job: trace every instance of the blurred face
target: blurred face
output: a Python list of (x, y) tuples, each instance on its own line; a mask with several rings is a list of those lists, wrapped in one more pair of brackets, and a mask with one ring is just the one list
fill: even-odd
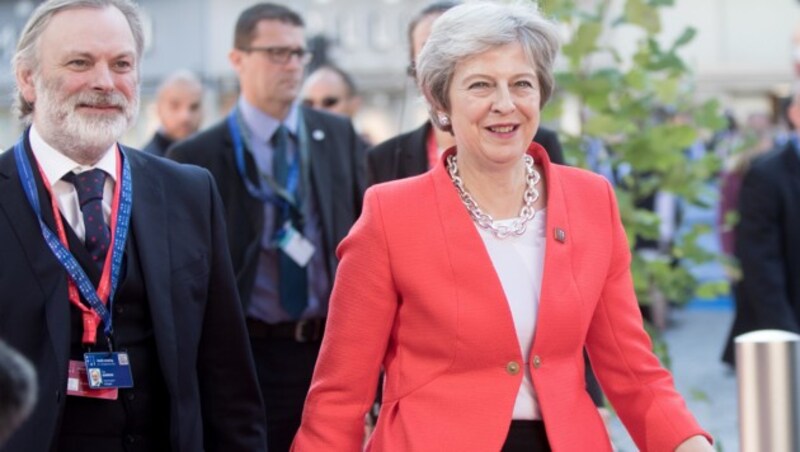
[(344, 80), (335, 72), (331, 70), (323, 68), (315, 72), (308, 78), (303, 86), (301, 97), (303, 100), (303, 104), (315, 109), (323, 110), (342, 115), (352, 118), (356, 113), (358, 106), (358, 98), (349, 94), (348, 88)]
[(158, 97), (157, 110), (162, 130), (166, 135), (174, 140), (184, 139), (198, 130), (202, 119), (202, 89), (199, 85), (185, 81), (179, 81), (163, 88)]
[(415, 63), (425, 43), (430, 35), (434, 22), (442, 13), (435, 13), (427, 16), (418, 22), (411, 34), (412, 63)]
[(528, 60), (520, 44), (514, 43), (495, 48), (460, 62), (455, 68), (449, 94), (451, 106), (450, 119), (459, 154), (459, 160), (485, 167), (499, 167), (518, 162), (525, 153), (535, 134), (539, 124), (539, 87), (534, 66)]
[(18, 84), (26, 100), (34, 103), (33, 122), (40, 133), (49, 144), (79, 163), (90, 164), (96, 162), (113, 143), (120, 138), (135, 120), (138, 110), (138, 72), (135, 40), (125, 17), (117, 8), (109, 7), (101, 9), (83, 8), (62, 11), (55, 15), (41, 36), (37, 48), (38, 68), (21, 67), (16, 75)]
[(248, 102), (275, 117), (282, 119), (297, 96), (301, 85), (304, 68), (304, 62), (294, 54), (284, 63), (276, 63), (266, 51), (257, 49), (278, 48), (305, 49), (305, 40), (303, 28), (275, 20), (262, 20), (258, 24), (249, 50), (233, 49), (230, 55), (231, 62), (238, 74), (243, 96)]
[(795, 132), (800, 131), (800, 95), (798, 95), (793, 98), (792, 102), (787, 110), (787, 117), (789, 121), (794, 128)]

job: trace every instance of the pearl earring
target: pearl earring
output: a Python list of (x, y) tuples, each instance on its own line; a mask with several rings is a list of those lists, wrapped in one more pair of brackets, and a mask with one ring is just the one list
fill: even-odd
[(450, 124), (450, 120), (448, 116), (444, 114), (439, 114), (438, 117), (439, 123), (444, 126), (446, 126)]

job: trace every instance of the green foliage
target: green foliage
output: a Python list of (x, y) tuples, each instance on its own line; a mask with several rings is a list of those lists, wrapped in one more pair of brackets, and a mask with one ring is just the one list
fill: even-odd
[[(713, 153), (693, 162), (687, 158), (686, 149), (725, 126), (725, 120), (716, 101), (697, 103), (693, 97), (691, 72), (678, 53), (697, 36), (697, 29), (689, 27), (669, 42), (661, 37), (661, 8), (672, 6), (674, 0), (625, 0), (621, 11), (613, 9), (612, 0), (597, 0), (587, 9), (581, 9), (575, 0), (543, 0), (538, 3), (544, 12), (570, 29), (570, 38), (563, 44), (564, 67), (555, 73), (558, 91), (542, 116), (547, 120), (554, 120), (563, 113), (568, 99), (571, 109), (577, 103), (580, 114), (580, 130), (575, 134), (562, 134), (562, 141), (571, 164), (587, 167), (586, 146), (589, 140), (599, 140), (608, 152), (603, 163), (615, 170), (623, 166), (630, 169), (630, 174), (618, 184), (616, 189), (621, 215), (632, 250), (639, 239), (658, 239), (659, 219), (654, 213), (635, 207), (644, 199), (661, 190), (671, 193), (694, 205), (705, 206), (708, 195), (706, 182), (720, 170), (720, 161)], [(682, 303), (694, 297), (714, 297), (729, 290), (725, 282), (700, 283), (687, 271), (689, 266), (719, 258), (696, 245), (698, 237), (709, 232), (708, 226), (696, 225), (676, 243), (661, 245), (661, 254), (656, 257), (634, 253), (632, 267), (634, 285), (641, 304), (650, 305), (655, 290), (671, 301)], [(609, 31), (623, 29), (637, 36), (630, 55), (624, 55), (606, 43)]]

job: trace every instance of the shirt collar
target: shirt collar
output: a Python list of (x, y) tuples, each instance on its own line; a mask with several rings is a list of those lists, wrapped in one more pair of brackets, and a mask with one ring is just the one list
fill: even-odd
[(265, 113), (245, 100), (244, 97), (240, 97), (237, 105), (241, 113), (243, 119), (249, 130), (250, 135), (252, 138), (261, 142), (269, 142), (277, 129), (279, 124), (283, 124), (289, 131), (291, 135), (296, 137), (298, 135), (299, 117), (299, 105), (297, 102), (293, 103), (287, 116), (282, 122)]
[(117, 152), (113, 152), (117, 148), (115, 143), (108, 149), (100, 160), (92, 167), (79, 164), (47, 143), (41, 136), (33, 124), (30, 129), (29, 138), (32, 151), (38, 163), (48, 180), (51, 187), (65, 175), (70, 172), (80, 173), (91, 169), (98, 168), (103, 170), (116, 182), (116, 176)]

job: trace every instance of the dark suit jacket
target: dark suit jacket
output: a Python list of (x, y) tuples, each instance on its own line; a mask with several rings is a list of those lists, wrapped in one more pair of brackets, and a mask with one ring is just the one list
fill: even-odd
[(159, 131), (154, 133), (152, 138), (142, 149), (144, 152), (161, 157), (165, 156), (167, 150), (172, 143), (173, 145), (173, 140), (169, 138)]
[[(266, 449), (264, 412), (230, 263), (222, 219), (222, 206), (211, 177), (206, 171), (178, 165), (134, 150), (126, 150), (132, 171), (133, 197), (131, 228), (136, 237), (150, 308), (159, 361), (171, 399), (163, 403), (169, 406), (172, 451), (246, 451)], [(48, 451), (57, 433), (64, 406), (70, 343), (70, 304), (68, 300), (66, 273), (44, 241), (38, 222), (24, 194), (16, 168), (13, 150), (0, 155), (0, 330), (0, 336), (34, 363), (38, 371), (39, 399), (31, 416), (5, 446), (8, 451)], [(49, 209), (49, 201), (44, 199), (42, 208)]]
[[(323, 245), (328, 272), (333, 277), (337, 264), (335, 248), (348, 231), (360, 213), (363, 194), (365, 189), (364, 148), (358, 144), (358, 137), (349, 120), (345, 118), (306, 108), (300, 107), (308, 134), (311, 193), (319, 210), (322, 225)], [(226, 121), (224, 120), (206, 130), (174, 145), (168, 152), (168, 157), (180, 162), (198, 165), (210, 170), (217, 182), (224, 205), (231, 256), (242, 301), (246, 307), (249, 303), (255, 279), (264, 220), (262, 202), (250, 196), (236, 169), (232, 139)], [(251, 180), (257, 180), (257, 169), (251, 154), (246, 152), (246, 170)]]
[[(423, 125), (412, 131), (394, 137), (370, 149), (367, 155), (368, 169), (368, 185), (404, 178), (421, 174), (428, 170), (427, 138), (432, 126), (427, 120)], [(564, 164), (564, 159), (562, 149), (556, 133), (540, 126), (533, 140), (545, 148), (552, 163)]]
[(736, 287), (737, 309), (736, 317), (724, 358), (728, 363), (733, 361), (733, 338), (740, 334), (760, 329), (778, 329), (800, 333), (800, 233), (800, 157), (791, 142), (784, 147), (771, 152), (756, 160), (745, 175), (739, 195), (739, 208), (740, 220), (735, 230), (735, 254), (741, 266), (742, 278)]

